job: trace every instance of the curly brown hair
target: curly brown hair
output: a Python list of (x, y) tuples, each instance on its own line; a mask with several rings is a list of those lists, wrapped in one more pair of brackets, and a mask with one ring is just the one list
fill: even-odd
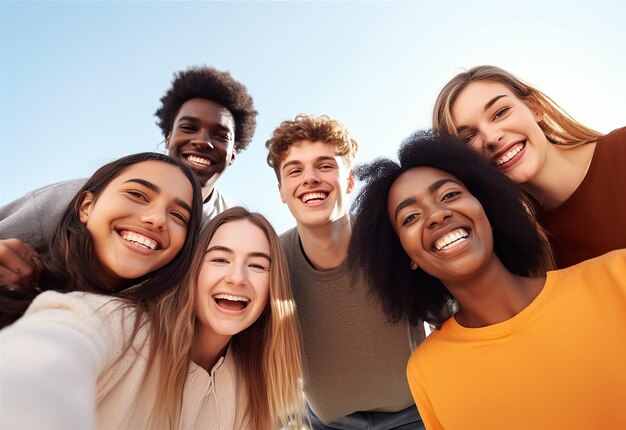
[(161, 128), (164, 138), (171, 133), (175, 119), (182, 105), (187, 101), (194, 98), (201, 98), (213, 101), (226, 107), (233, 115), (235, 122), (235, 151), (238, 153), (246, 148), (251, 140), (256, 126), (256, 118), (257, 112), (254, 108), (253, 101), (245, 86), (233, 78), (229, 72), (224, 72), (208, 66), (194, 67), (181, 71), (175, 72), (171, 87), (160, 100), (162, 105), (154, 114), (158, 118), (157, 125)]
[(270, 139), (264, 144), (269, 151), (267, 158), (268, 165), (273, 168), (280, 183), (280, 165), (292, 145), (304, 140), (315, 142), (320, 141), (334, 146), (336, 154), (342, 157), (346, 166), (350, 168), (358, 150), (358, 143), (351, 138), (346, 127), (338, 121), (325, 115), (317, 116), (306, 114), (299, 114), (292, 120), (283, 121), (274, 131)]

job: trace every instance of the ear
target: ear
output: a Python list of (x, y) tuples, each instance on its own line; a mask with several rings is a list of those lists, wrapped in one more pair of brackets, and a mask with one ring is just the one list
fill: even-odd
[(281, 201), (284, 203), (286, 203), (286, 199), (285, 199), (281, 183), (279, 183), (278, 186), (279, 193), (281, 198)]
[(165, 139), (165, 147), (168, 151), (169, 150), (170, 144), (171, 133), (172, 132), (168, 133)]
[(355, 184), (355, 175), (353, 170), (350, 170), (348, 178), (347, 194), (349, 194), (354, 190)]
[(412, 270), (417, 270), (419, 266), (418, 265), (418, 264), (413, 261), (411, 261), (410, 266)]
[(236, 158), (236, 153), (233, 149), (231, 156), (230, 161), (229, 160), (228, 166), (232, 165)]
[(87, 224), (88, 219), (92, 209), (95, 202), (93, 195), (90, 191), (83, 192), (82, 200), (80, 204), (78, 209), (80, 222), (83, 224)]

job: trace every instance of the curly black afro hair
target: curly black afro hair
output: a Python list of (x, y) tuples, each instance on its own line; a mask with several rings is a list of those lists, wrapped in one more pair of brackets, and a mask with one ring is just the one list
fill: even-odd
[(385, 158), (379, 158), (368, 164), (357, 166), (355, 175), (366, 182), (353, 204), (355, 219), (350, 245), (349, 262), (352, 266), (359, 265), (370, 284), (371, 291), (381, 300), (384, 310), (390, 320), (395, 321), (407, 318), (411, 324), (417, 324), (421, 319), (437, 326), (451, 316), (453, 299), (441, 281), (420, 269), (414, 270), (410, 268), (411, 260), (404, 250), (393, 228), (388, 214), (387, 203), (390, 188), (401, 174), (415, 167), (433, 167), (449, 173), (457, 177), (481, 204), (493, 230), (494, 252), (510, 272), (522, 276), (537, 276), (545, 273), (550, 261), (550, 252), (534, 218), (529, 213), (522, 194), (515, 184), (491, 166), (479, 155), (455, 138), (447, 136), (435, 136), (430, 132), (418, 132), (405, 141), (399, 151), (399, 163)]
[(232, 114), (235, 121), (235, 149), (237, 153), (245, 149), (252, 138), (256, 125), (256, 118), (257, 112), (254, 108), (252, 99), (244, 85), (234, 79), (229, 72), (223, 72), (208, 66), (192, 67), (175, 73), (171, 87), (160, 100), (163, 105), (154, 113), (158, 119), (157, 124), (161, 129), (165, 138), (171, 133), (175, 118), (182, 105), (187, 101), (194, 98), (201, 98), (210, 100), (225, 106)]

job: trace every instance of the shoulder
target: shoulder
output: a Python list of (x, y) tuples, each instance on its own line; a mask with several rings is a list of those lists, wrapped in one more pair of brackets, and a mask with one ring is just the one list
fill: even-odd
[(552, 273), (558, 274), (560, 282), (573, 283), (577, 283), (583, 285), (599, 285), (607, 283), (617, 284), (626, 286), (626, 249), (617, 249), (597, 257), (586, 260), (570, 267), (558, 270)]
[(288, 230), (280, 235), (280, 241), (283, 246), (285, 249), (289, 249), (293, 247), (297, 244), (298, 236), (297, 228), (295, 227), (289, 230)]
[(48, 185), (32, 191), (0, 208), (0, 237), (6, 238), (15, 237), (36, 247), (45, 245), (70, 202), (85, 183), (86, 179), (78, 179)]
[(621, 149), (626, 151), (626, 127), (622, 127), (612, 131), (598, 139), (598, 143), (601, 147), (605, 147), (617, 150), (617, 149)]
[(131, 333), (135, 324), (136, 312), (134, 307), (123, 300), (103, 295), (81, 292), (61, 293), (53, 291), (47, 291), (36, 297), (22, 318), (32, 324), (44, 324), (62, 327), (79, 332), (86, 336), (108, 338), (112, 336), (116, 338), (125, 338), (124, 334)]
[(38, 199), (46, 199), (57, 198), (60, 196), (65, 196), (68, 198), (68, 202), (80, 189), (88, 179), (82, 178), (80, 179), (76, 179), (59, 182), (47, 185), (36, 189), (28, 193), (23, 197), (28, 197)]

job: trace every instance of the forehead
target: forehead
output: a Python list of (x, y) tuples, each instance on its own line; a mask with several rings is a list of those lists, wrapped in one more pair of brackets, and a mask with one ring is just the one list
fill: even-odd
[(472, 82), (460, 91), (452, 107), (452, 114), (455, 119), (459, 119), (473, 112), (469, 112), (475, 108), (482, 110), (487, 102), (497, 96), (504, 95), (515, 97), (511, 89), (506, 85), (500, 82), (484, 80)]
[(287, 162), (294, 161), (298, 161), (304, 163), (314, 161), (320, 158), (336, 158), (340, 157), (336, 152), (334, 145), (320, 141), (301, 140), (293, 143), (285, 153), (281, 165)]
[(192, 188), (191, 183), (188, 178), (179, 167), (165, 162), (154, 160), (148, 160), (131, 165), (111, 181), (111, 184), (120, 185), (131, 179), (142, 179), (150, 182), (160, 188), (161, 192), (166, 192), (174, 196), (182, 198), (190, 204), (192, 196)]
[(389, 207), (395, 207), (400, 202), (408, 198), (415, 197), (422, 197), (431, 193), (429, 187), (436, 182), (442, 179), (451, 179), (461, 184), (461, 181), (453, 175), (442, 170), (432, 167), (422, 166), (424, 167), (414, 167), (404, 172), (395, 180), (390, 189), (388, 200)]
[(242, 219), (226, 223), (219, 226), (215, 232), (209, 243), (209, 247), (216, 246), (222, 246), (233, 250), (233, 251), (247, 254), (253, 252), (263, 252), (270, 255), (269, 242), (264, 231), (257, 225), (246, 219)]
[(175, 118), (175, 122), (185, 117), (194, 119), (205, 122), (218, 123), (227, 128), (234, 129), (235, 123), (234, 117), (230, 111), (224, 106), (211, 100), (200, 98), (196, 98), (185, 101), (181, 106)]
[(172, 164), (156, 160), (147, 160), (130, 165), (113, 180), (115, 181), (122, 182), (130, 178), (152, 179), (156, 182), (163, 182), (162, 178), (164, 175), (171, 176), (179, 176), (188, 182), (187, 178), (180, 168)]

